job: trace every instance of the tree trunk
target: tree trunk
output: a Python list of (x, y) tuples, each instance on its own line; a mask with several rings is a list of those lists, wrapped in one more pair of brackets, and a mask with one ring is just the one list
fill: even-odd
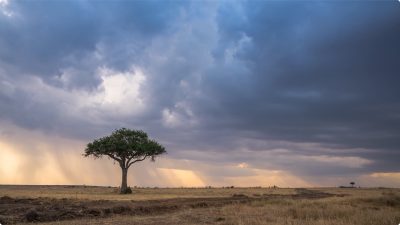
[(127, 182), (127, 178), (128, 168), (125, 168), (121, 167), (122, 171), (122, 181), (121, 185), (120, 194), (125, 194), (129, 193), (126, 191), (128, 191)]

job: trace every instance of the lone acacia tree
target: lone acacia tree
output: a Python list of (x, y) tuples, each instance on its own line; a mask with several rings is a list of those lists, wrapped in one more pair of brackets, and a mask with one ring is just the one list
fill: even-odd
[(92, 142), (87, 144), (84, 155), (86, 157), (92, 156), (96, 158), (99, 158), (103, 156), (107, 156), (119, 163), (122, 171), (122, 179), (120, 193), (125, 194), (129, 193), (127, 185), (127, 176), (129, 167), (133, 164), (149, 158), (154, 161), (156, 156), (167, 152), (165, 148), (154, 140), (148, 138), (148, 135), (144, 131), (138, 130), (132, 130), (124, 128), (116, 130), (109, 136), (97, 139)]

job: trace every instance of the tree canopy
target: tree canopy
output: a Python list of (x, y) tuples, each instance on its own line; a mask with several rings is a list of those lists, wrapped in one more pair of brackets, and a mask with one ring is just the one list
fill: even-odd
[(154, 140), (148, 138), (148, 135), (144, 131), (138, 130), (132, 130), (124, 128), (116, 130), (109, 136), (103, 137), (95, 140), (87, 145), (84, 155), (85, 157), (92, 156), (98, 158), (103, 156), (107, 156), (116, 161), (123, 164), (125, 168), (129, 168), (132, 164), (136, 162), (145, 160), (146, 158), (150, 158), (154, 161), (155, 157), (166, 152), (164, 147)]
[(118, 162), (122, 170), (122, 176), (121, 193), (127, 193), (127, 171), (131, 165), (149, 158), (154, 162), (155, 157), (166, 152), (164, 147), (154, 140), (148, 138), (148, 135), (144, 131), (138, 130), (133, 130), (122, 128), (114, 131), (111, 135), (97, 139), (90, 143), (88, 143), (84, 153), (84, 157), (94, 156), (92, 157), (99, 158), (105, 155)]

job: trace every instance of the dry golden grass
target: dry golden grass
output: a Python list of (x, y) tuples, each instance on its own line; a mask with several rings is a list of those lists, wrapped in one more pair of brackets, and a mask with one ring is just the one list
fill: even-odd
[(254, 195), (271, 194), (289, 195), (295, 193), (294, 189), (284, 188), (232, 188), (162, 188), (133, 188), (134, 195), (119, 195), (117, 188), (109, 187), (75, 186), (40, 186), (0, 185), (0, 196), (9, 196), (15, 198), (30, 198), (45, 197), (62, 199), (60, 198), (69, 198), (95, 200), (146, 200), (168, 199), (177, 198), (219, 197), (229, 197), (235, 194), (244, 194), (250, 196)]
[(381, 204), (383, 200), (379, 197), (374, 197), (357, 199), (353, 198), (336, 198), (332, 198), (313, 200), (287, 200), (267, 202), (244, 205), (227, 206), (223, 208), (223, 214), (227, 219), (225, 224), (271, 224), (275, 225), (282, 224), (301, 225), (299, 224), (320, 225), (381, 225), (398, 224), (400, 220), (400, 207), (392, 207), (385, 204)]
[[(220, 207), (188, 208), (166, 213), (152, 213), (144, 215), (126, 216), (118, 216), (96, 219), (97, 218), (44, 223), (39, 224), (77, 225), (92, 224), (126, 225), (177, 224), (210, 224), (233, 225), (259, 225), (263, 224), (270, 225), (396, 225), (400, 223), (400, 189), (349, 189), (327, 188), (310, 189), (324, 192), (345, 195), (341, 197), (337, 196), (319, 199), (298, 199), (282, 196), (274, 198), (261, 198), (244, 203), (231, 204)], [(102, 197), (109, 199), (138, 199), (142, 200), (160, 198), (191, 197), (203, 197), (207, 196), (218, 197), (230, 196), (235, 193), (241, 193), (250, 196), (266, 194), (280, 194), (287, 195), (295, 193), (295, 189), (243, 189), (239, 188), (231, 189), (139, 189), (134, 195), (117, 195), (102, 188), (87, 188), (83, 190), (78, 188), (82, 192), (78, 194), (78, 198), (85, 198), (98, 199)], [(70, 196), (74, 197), (70, 191), (55, 187), (47, 194), (53, 197)], [(24, 190), (11, 190), (13, 196), (20, 196), (31, 195), (36, 197), (44, 194), (33, 190)], [(0, 196), (10, 192), (3, 187), (0, 191)]]

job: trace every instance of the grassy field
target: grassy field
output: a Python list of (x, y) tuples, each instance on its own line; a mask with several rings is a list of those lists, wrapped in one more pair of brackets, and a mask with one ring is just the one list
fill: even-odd
[(68, 198), (94, 200), (138, 200), (154, 200), (161, 199), (184, 198), (215, 197), (229, 197), (236, 193), (240, 193), (248, 195), (259, 194), (293, 194), (295, 193), (294, 189), (284, 188), (271, 189), (255, 188), (192, 188), (133, 188), (134, 194), (126, 195), (122, 195), (118, 194), (118, 189), (113, 187), (72, 186), (40, 186), (4, 185), (0, 186), (0, 196), (7, 196), (15, 198), (36, 198), (40, 197), (57, 198)]
[(327, 188), (294, 189), (270, 188), (233, 188), (229, 189), (215, 188), (210, 189), (202, 188), (184, 188), (134, 189), (134, 195), (118, 195), (115, 188), (99, 187), (67, 186), (0, 186), (0, 224), (54, 224), (65, 225), (75, 224), (79, 225), (90, 224), (119, 224), (123, 225), (140, 224), (238, 224), (303, 225), (396, 225), (400, 223), (400, 189), (365, 189), (361, 188), (353, 189)]

